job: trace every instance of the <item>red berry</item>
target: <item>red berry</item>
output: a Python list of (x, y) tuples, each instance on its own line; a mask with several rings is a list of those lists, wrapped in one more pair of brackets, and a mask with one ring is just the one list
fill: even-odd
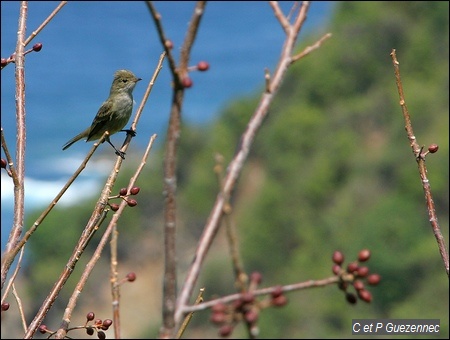
[(271, 293), (271, 295), (274, 299), (275, 298), (283, 294), (283, 287), (280, 285), (277, 286), (276, 285)]
[(364, 249), (360, 251), (358, 255), (358, 259), (360, 262), (364, 262), (368, 260), (369, 260), (371, 254), (370, 250), (366, 249)]
[(336, 275), (338, 275), (339, 274), (341, 270), (341, 266), (336, 264), (335, 263), (332, 267), (332, 272)]
[(372, 294), (368, 291), (364, 289), (358, 291), (358, 295), (360, 299), (368, 303), (370, 303), (372, 300)]
[(191, 79), (192, 78), (185, 76), (187, 77), (184, 77), (181, 81), (181, 83), (184, 88), (188, 88), (192, 87), (193, 83)]
[(241, 297), (242, 302), (247, 304), (248, 303), (252, 303), (254, 301), (255, 297), (253, 293), (250, 292), (246, 292), (242, 294)]
[(1, 58), (1, 66), (3, 67), (7, 65), (7, 63), (8, 63), (6, 58)]
[(353, 285), (356, 290), (360, 290), (364, 289), (364, 284), (363, 282), (359, 280), (355, 280), (353, 283)]
[(209, 63), (205, 61), (200, 61), (197, 65), (197, 69), (200, 71), (205, 71), (209, 69)]
[(96, 315), (92, 312), (88, 312), (90, 313), (87, 313), (86, 318), (89, 322), (90, 321), (94, 320), (95, 316)]
[(226, 304), (220, 302), (216, 304), (211, 307), (212, 312), (215, 312), (220, 313), (218, 312), (224, 313), (227, 309), (227, 308)]
[(125, 196), (127, 193), (127, 188), (121, 188), (119, 192), (119, 193), (121, 196)]
[(6, 168), (7, 162), (6, 160), (2, 158), (1, 161), (1, 168)]
[(250, 276), (250, 281), (256, 283), (258, 286), (262, 281), (262, 274), (259, 272), (252, 272)]
[(332, 259), (335, 264), (340, 265), (344, 262), (344, 257), (343, 253), (339, 251), (335, 251), (333, 254)]
[(47, 331), (47, 326), (45, 325), (40, 325), (39, 327), (39, 331), (41, 334), (45, 334)]
[(133, 207), (137, 205), (137, 201), (133, 199), (131, 199), (127, 201), (128, 206)]
[(94, 329), (91, 327), (87, 327), (86, 329), (86, 333), (89, 335), (93, 335), (94, 333)]
[(434, 153), (438, 151), (439, 147), (437, 144), (432, 144), (428, 147), (428, 151), (431, 153)]
[(126, 277), (130, 283), (131, 282), (132, 282), (136, 280), (136, 274), (133, 272), (131, 272), (127, 274)]
[(378, 274), (370, 274), (367, 279), (367, 283), (370, 285), (377, 285), (381, 280), (381, 276)]
[(140, 189), (139, 187), (134, 187), (130, 189), (130, 194), (133, 195), (137, 195), (139, 193)]
[(3, 304), (2, 302), (1, 309), (3, 311), (7, 311), (9, 309), (10, 305), (8, 302), (4, 302)]
[(226, 317), (225, 313), (221, 312), (213, 312), (210, 318), (210, 321), (215, 324), (221, 324), (225, 322), (226, 321)]
[(101, 327), (105, 330), (106, 330), (112, 325), (113, 321), (110, 319), (105, 319), (103, 322), (103, 327)]
[(250, 310), (246, 312), (244, 316), (245, 319), (248, 323), (253, 324), (257, 321), (259, 317), (259, 313), (255, 310)]
[(272, 298), (272, 303), (274, 306), (278, 306), (278, 307), (286, 305), (288, 302), (288, 300), (286, 296), (285, 295), (281, 295), (275, 298)]
[(353, 262), (349, 264), (348, 263), (347, 270), (348, 273), (352, 273), (358, 270), (359, 267), (357, 263), (355, 262)]
[(359, 277), (365, 277), (367, 276), (369, 272), (369, 268), (365, 266), (361, 266), (363, 267), (359, 267), (356, 272)]
[(104, 339), (106, 338), (106, 334), (102, 331), (98, 331), (97, 335), (99, 339)]
[(225, 337), (231, 334), (233, 330), (233, 329), (232, 325), (228, 325), (228, 324), (220, 327), (219, 331), (219, 335), (223, 337)]
[(111, 202), (110, 207), (112, 211), (117, 211), (119, 209), (119, 205), (114, 203), (112, 203)]

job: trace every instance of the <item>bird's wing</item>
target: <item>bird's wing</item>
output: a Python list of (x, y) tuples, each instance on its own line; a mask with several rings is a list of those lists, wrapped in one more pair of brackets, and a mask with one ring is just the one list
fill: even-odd
[(104, 127), (107, 121), (111, 118), (111, 114), (113, 103), (110, 101), (105, 101), (100, 108), (97, 113), (91, 125), (89, 134), (87, 140), (88, 141), (95, 136), (95, 140), (101, 137), (105, 131)]

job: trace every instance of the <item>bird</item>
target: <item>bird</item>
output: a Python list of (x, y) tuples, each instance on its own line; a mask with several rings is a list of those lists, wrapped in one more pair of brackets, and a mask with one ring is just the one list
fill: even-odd
[(143, 79), (136, 77), (130, 70), (117, 70), (114, 74), (114, 78), (110, 90), (109, 97), (103, 102), (91, 124), (87, 129), (78, 134), (63, 145), (63, 150), (67, 150), (72, 144), (86, 137), (86, 142), (100, 139), (107, 130), (109, 134), (105, 139), (115, 150), (115, 154), (124, 159), (125, 153), (117, 149), (112, 143), (108, 137), (120, 131), (125, 131), (135, 136), (135, 132), (130, 130), (122, 130), (128, 122), (131, 115), (134, 103), (132, 93), (138, 81)]

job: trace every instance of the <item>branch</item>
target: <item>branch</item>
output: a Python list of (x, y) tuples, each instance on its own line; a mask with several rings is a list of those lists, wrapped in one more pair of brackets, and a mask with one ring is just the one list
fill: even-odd
[(390, 54), (392, 58), (400, 100), (400, 104), (405, 122), (405, 127), (412, 151), (418, 164), (419, 171), (427, 205), (427, 209), (431, 226), (434, 233), (447, 275), (449, 275), (449, 258), (444, 236), (443, 237), (436, 213), (431, 191), (431, 187), (427, 175), (427, 170), (425, 162), (425, 157), (427, 153), (422, 153), (422, 149), (419, 145), (414, 134), (410, 116), (406, 104), (400, 75), (399, 64), (396, 55), (396, 51), (394, 48)]
[(228, 167), (228, 171), (224, 179), (224, 183), (222, 191), (217, 195), (215, 203), (204, 228), (195, 253), (193, 261), (188, 272), (177, 303), (175, 317), (178, 326), (185, 312), (187, 304), (199, 275), (202, 264), (210, 247), (220, 225), (221, 219), (224, 213), (224, 208), (230, 197), (234, 189), (239, 176), (246, 160), (255, 137), (268, 113), (269, 108), (273, 100), (276, 93), (280, 86), (288, 68), (292, 63), (292, 54), (296, 40), (306, 16), (309, 3), (304, 1), (292, 26), (287, 30), (286, 39), (282, 51), (280, 59), (269, 86), (265, 90), (260, 100), (259, 104), (249, 122), (246, 129), (241, 138), (240, 144), (233, 158)]

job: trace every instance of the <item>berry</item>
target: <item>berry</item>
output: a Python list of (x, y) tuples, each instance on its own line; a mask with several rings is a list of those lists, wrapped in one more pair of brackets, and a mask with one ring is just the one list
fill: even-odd
[(357, 296), (356, 298), (355, 294), (351, 293), (346, 293), (346, 298), (347, 302), (349, 302), (351, 304), (356, 304), (357, 302)]
[(358, 259), (360, 262), (364, 262), (368, 260), (369, 260), (371, 254), (370, 250), (366, 249), (364, 249), (360, 251), (358, 255)]
[(103, 321), (102, 328), (103, 330), (107, 330), (112, 324), (114, 322), (110, 319), (106, 319)]
[(276, 285), (271, 293), (271, 295), (274, 299), (275, 298), (282, 295), (283, 293), (283, 287), (280, 285), (277, 286)]
[(42, 43), (35, 43), (37, 44), (33, 45), (33, 48), (32, 48), (35, 52), (39, 52), (42, 48)]
[(165, 42), (165, 46), (169, 49), (172, 49), (173, 47), (173, 42), (171, 40), (167, 39)]
[(358, 295), (360, 299), (368, 303), (370, 303), (372, 300), (372, 294), (368, 291), (364, 289), (358, 291)]
[(434, 153), (438, 151), (439, 146), (436, 144), (432, 144), (428, 147), (428, 151), (431, 153)]
[(356, 290), (360, 290), (364, 289), (364, 284), (363, 282), (359, 280), (355, 280), (353, 283), (353, 285)]
[(110, 204), (110, 207), (112, 211), (117, 211), (119, 209), (119, 205), (114, 203)]
[(365, 266), (361, 266), (363, 267), (359, 267), (356, 272), (359, 277), (365, 277), (367, 276), (369, 272), (369, 268)]
[(367, 279), (367, 283), (370, 285), (377, 285), (381, 280), (381, 276), (378, 274), (370, 274)]
[(133, 199), (131, 199), (127, 201), (128, 206), (133, 207), (137, 205), (137, 201)]
[(200, 61), (197, 65), (197, 69), (200, 71), (205, 71), (209, 69), (209, 63), (205, 61)]
[(185, 77), (181, 80), (181, 84), (184, 88), (188, 88), (192, 87), (193, 83), (191, 79), (192, 78), (185, 76), (187, 77)]
[(333, 254), (332, 259), (335, 264), (340, 265), (344, 262), (344, 257), (343, 253), (339, 251), (335, 251)]
[(262, 274), (259, 272), (254, 272), (252, 273), (251, 273), (250, 277), (250, 281), (256, 283), (258, 286), (262, 281)]
[(352, 273), (358, 270), (358, 268), (359, 268), (357, 263), (355, 262), (351, 262), (353, 263), (348, 264), (347, 268), (347, 272), (350, 273)]
[(130, 189), (130, 194), (133, 195), (137, 195), (139, 193), (140, 189), (139, 187), (134, 187)]
[(281, 295), (275, 298), (272, 298), (272, 303), (273, 305), (278, 307), (286, 305), (288, 301), (287, 297), (285, 295)]
[(132, 282), (136, 280), (136, 274), (133, 272), (131, 272), (127, 274), (126, 277), (130, 283), (131, 282)]
[(229, 336), (232, 333), (233, 329), (232, 325), (228, 325), (228, 324), (220, 327), (219, 331), (219, 335), (223, 337)]

